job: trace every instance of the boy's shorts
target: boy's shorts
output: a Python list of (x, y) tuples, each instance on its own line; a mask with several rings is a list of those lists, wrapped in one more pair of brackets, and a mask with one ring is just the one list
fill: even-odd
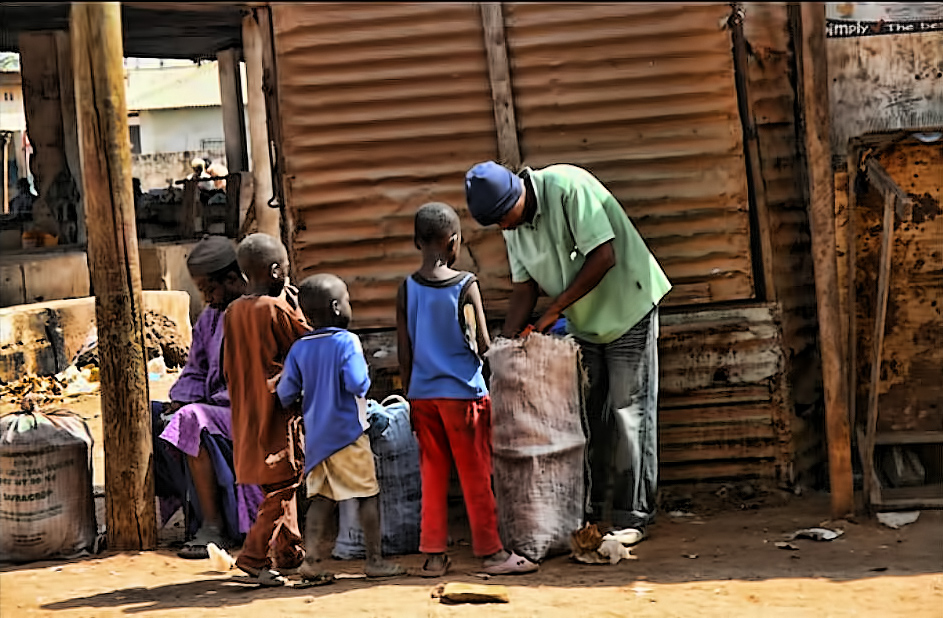
[(308, 498), (320, 495), (334, 501), (339, 501), (356, 498), (365, 498), (377, 495), (380, 492), (375, 470), (374, 457), (367, 434), (362, 434), (356, 441), (320, 463), (308, 473), (306, 481)]

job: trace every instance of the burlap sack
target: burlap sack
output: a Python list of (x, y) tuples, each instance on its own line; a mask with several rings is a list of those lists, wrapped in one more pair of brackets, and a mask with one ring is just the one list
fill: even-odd
[(535, 334), (523, 340), (498, 339), (488, 353), (492, 374), (491, 384), (494, 460), (494, 477), (500, 533), (506, 548), (537, 562), (550, 555), (569, 551), (570, 533), (581, 526), (584, 508), (584, 471), (585, 441), (581, 417), (581, 373), (579, 367), (579, 347), (572, 339)]

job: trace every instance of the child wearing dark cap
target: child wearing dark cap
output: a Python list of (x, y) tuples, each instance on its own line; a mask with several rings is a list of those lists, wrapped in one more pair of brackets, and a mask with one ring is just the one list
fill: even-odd
[(357, 499), (366, 548), (365, 574), (370, 577), (387, 577), (405, 574), (404, 568), (382, 559), (378, 483), (367, 428), (365, 397), (370, 385), (367, 366), (358, 337), (346, 329), (352, 317), (347, 286), (340, 278), (327, 273), (306, 278), (299, 286), (300, 304), (313, 330), (293, 345), (286, 360), (285, 370), (276, 389), (283, 406), (292, 406), (301, 396), (306, 440), (307, 495), (311, 500), (306, 517), (305, 537), (306, 557), (298, 572), (307, 583), (320, 584), (333, 582), (333, 575), (319, 567), (320, 558), (318, 545), (324, 535), (335, 501)]
[(485, 571), (494, 574), (523, 573), (537, 570), (537, 565), (520, 556), (506, 552), (498, 535), (496, 506), (491, 484), (491, 404), (483, 374), (482, 356), (490, 345), (479, 287), (473, 274), (452, 269), (462, 247), (459, 216), (446, 204), (432, 203), (421, 206), (415, 217), (415, 245), (422, 253), (422, 266), (400, 286), (397, 301), (397, 327), (400, 371), (410, 404), (413, 427), (419, 443), (422, 486), (422, 513), (420, 549), (427, 556), (420, 575), (437, 578), (447, 572), (450, 562), (446, 554), (448, 531), (447, 493), (453, 460), (460, 478), (471, 528), (473, 552), (484, 559)]
[(232, 408), (232, 435), (237, 483), (260, 485), (264, 495), (254, 523), (248, 532), (235, 564), (262, 586), (279, 586), (285, 583), (269, 558), (269, 550), (273, 547), (276, 566), (280, 568), (295, 568), (302, 562), (303, 550), (297, 519), (295, 493), (300, 484), (303, 454), (297, 452), (301, 440), (300, 425), (293, 410), (282, 407), (275, 393), (275, 388), (291, 345), (308, 330), (302, 314), (286, 301), (287, 252), (279, 240), (264, 234), (252, 234), (242, 241), (237, 250), (238, 263), (248, 280), (247, 294), (230, 304), (224, 318), (224, 367)]

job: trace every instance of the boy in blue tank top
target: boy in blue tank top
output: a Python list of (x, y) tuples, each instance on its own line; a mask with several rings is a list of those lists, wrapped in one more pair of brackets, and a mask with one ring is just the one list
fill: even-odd
[(361, 524), (364, 531), (366, 555), (365, 573), (370, 577), (386, 577), (404, 574), (404, 568), (382, 559), (378, 486), (370, 440), (364, 432), (367, 427), (365, 397), (370, 385), (367, 366), (359, 338), (347, 329), (352, 313), (346, 284), (335, 275), (322, 274), (309, 277), (298, 286), (300, 304), (313, 331), (295, 342), (288, 353), (276, 392), (284, 406), (289, 406), (301, 396), (305, 438), (305, 466), (307, 494), (311, 501), (306, 515), (305, 538), (306, 556), (298, 571), (305, 581), (316, 584), (333, 582), (333, 574), (319, 568), (319, 543), (326, 529), (335, 501), (358, 499)]
[(491, 484), (492, 458), (491, 427), (491, 404), (483, 373), (482, 356), (490, 345), (479, 287), (473, 274), (452, 269), (461, 248), (460, 220), (454, 210), (446, 204), (433, 203), (422, 206), (415, 216), (415, 245), (422, 253), (422, 267), (402, 283), (397, 296), (398, 357), (403, 385), (411, 405), (411, 420), (419, 443), (422, 490), (422, 512), (420, 550), (427, 556), (420, 575), (432, 578), (446, 574), (450, 563), (446, 551), (448, 535), (447, 495), (453, 460), (462, 486), (472, 537), (474, 555), (484, 558), (485, 571), (494, 574), (521, 573), (537, 570), (537, 565), (522, 557), (505, 551), (498, 534), (496, 506)]

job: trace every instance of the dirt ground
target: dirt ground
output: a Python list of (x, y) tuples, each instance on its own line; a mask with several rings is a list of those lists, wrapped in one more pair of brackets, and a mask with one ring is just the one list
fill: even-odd
[[(820, 494), (793, 497), (780, 493), (743, 501), (735, 499), (689, 505), (695, 517), (674, 517), (663, 513), (651, 530), (652, 536), (633, 551), (639, 558), (612, 566), (577, 565), (564, 556), (547, 560), (537, 574), (483, 580), (475, 575), (478, 565), (467, 544), (467, 528), (457, 522), (452, 572), (439, 581), (409, 577), (379, 582), (348, 578), (326, 587), (303, 589), (260, 589), (233, 582), (231, 573), (210, 572), (209, 562), (181, 560), (168, 548), (152, 552), (112, 553), (66, 562), (49, 562), (0, 567), (0, 617), (145, 615), (152, 616), (292, 616), (311, 613), (320, 616), (531, 616), (571, 618), (580, 616), (943, 616), (943, 511), (924, 511), (916, 523), (894, 531), (864, 517), (837, 525), (846, 533), (832, 542), (794, 541), (797, 550), (778, 549), (775, 543), (799, 528), (818, 526), (828, 518), (828, 497)], [(506, 585), (511, 599), (507, 605), (443, 605), (429, 594), (440, 581)], [(96, 484), (101, 484), (101, 425), (95, 396), (67, 404), (87, 417), (97, 438)], [(336, 572), (355, 574), (363, 569), (360, 561), (333, 563)], [(399, 557), (403, 566), (419, 568), (421, 556)], [(165, 391), (172, 378), (152, 385), (152, 397)]]

